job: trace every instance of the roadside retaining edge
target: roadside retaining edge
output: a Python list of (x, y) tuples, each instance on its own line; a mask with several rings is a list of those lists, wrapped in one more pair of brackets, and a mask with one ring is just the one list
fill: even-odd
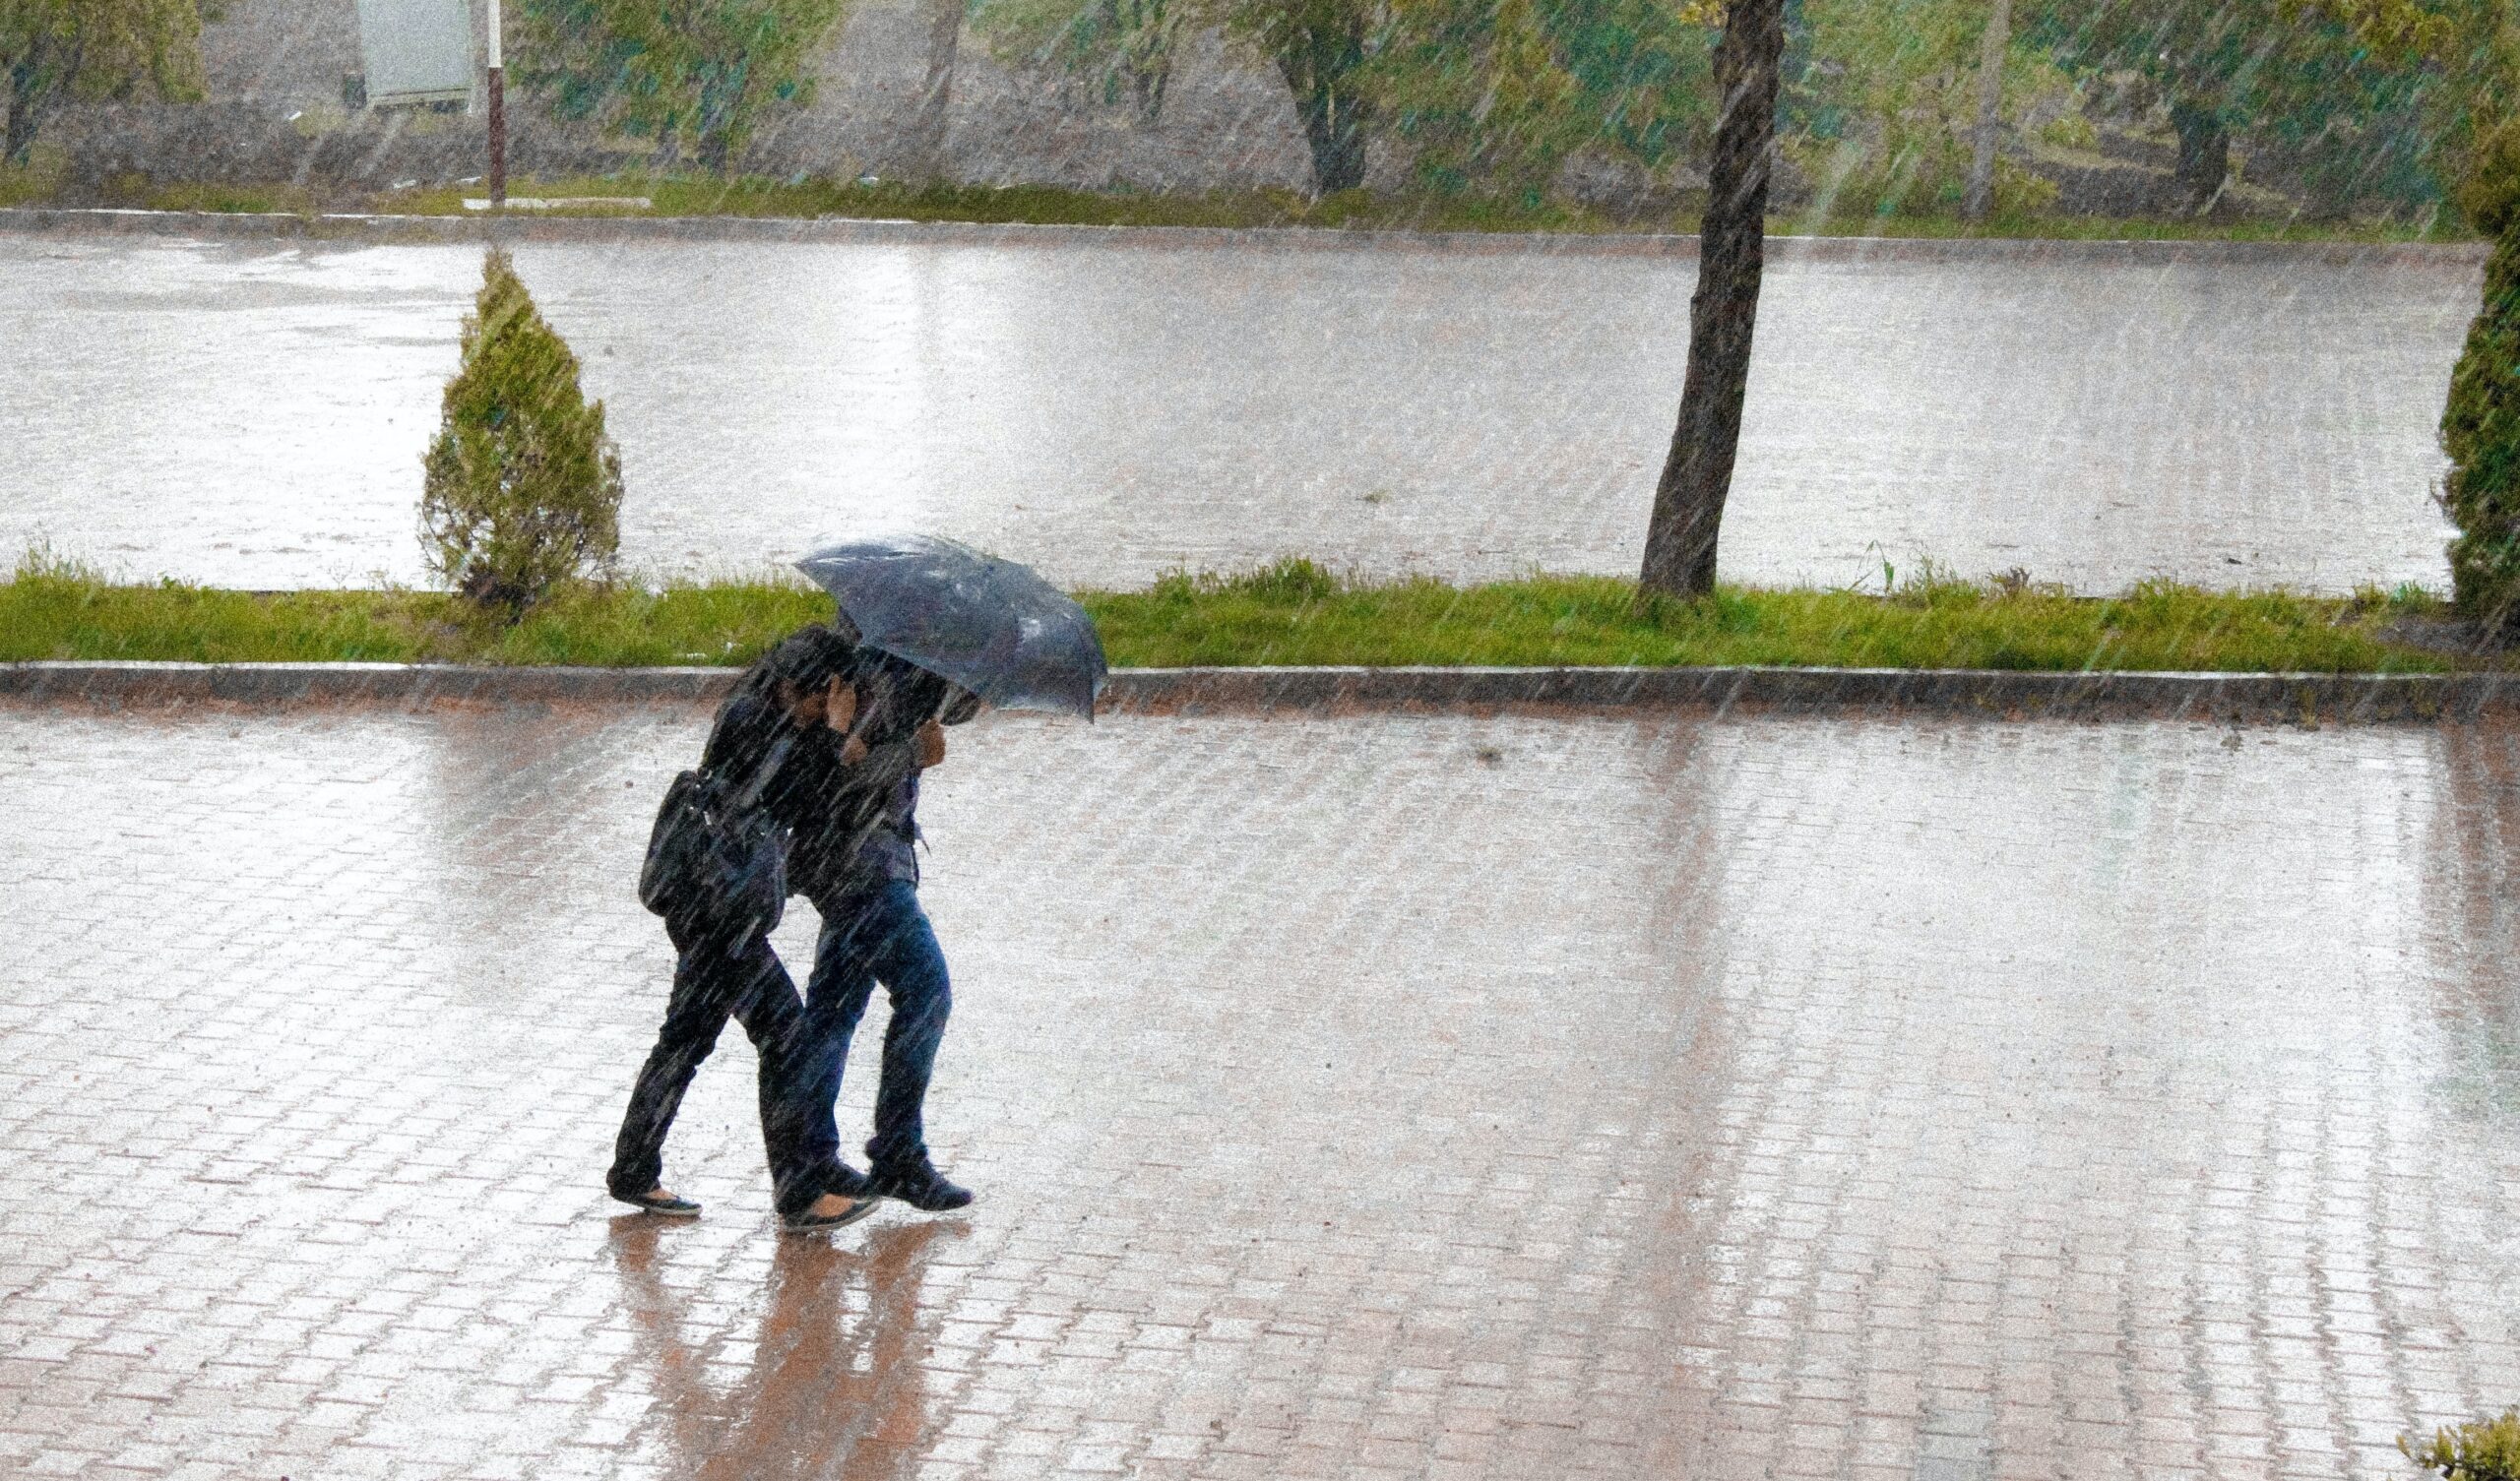
[[(472, 216), (171, 212), (77, 208), (0, 208), (0, 232), (154, 235), (227, 240), (283, 239), (373, 243), (500, 241), (536, 243), (723, 242), (1057, 247), (1082, 245), (1289, 251), (1411, 250), (1461, 254), (1696, 258), (1695, 234), (1422, 231), (1317, 227), (1221, 227), (984, 223), (848, 217)], [(1802, 236), (1779, 233), (1767, 237), (1770, 259), (1783, 262), (2139, 261), (2151, 263), (2281, 262), (2305, 264), (2482, 265), (2490, 250), (2488, 243)]]
[[(2474, 720), (2491, 711), (2520, 711), (2520, 674), (2389, 675), (2160, 673), (1721, 667), (1244, 667), (1113, 670), (1102, 700), (1107, 712), (1145, 714), (1457, 712), (1510, 710), (1659, 710), (1805, 714), (1915, 712), (2019, 719), (2162, 719), (2238, 723), (2425, 723)], [(0, 664), (0, 701), (120, 710), (203, 705), (249, 708), (336, 705), (701, 705), (721, 699), (737, 672), (726, 668), (507, 667), (362, 663), (198, 663), (43, 661)]]

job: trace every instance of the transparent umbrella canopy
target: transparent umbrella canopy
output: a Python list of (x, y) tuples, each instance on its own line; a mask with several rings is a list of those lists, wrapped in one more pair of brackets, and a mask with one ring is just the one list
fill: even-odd
[(911, 535), (842, 542), (816, 550), (797, 562), (798, 569), (831, 592), (863, 643), (943, 676), (995, 707), (1071, 714), (1090, 719), (1108, 669), (1098, 633), (1086, 611), (1029, 568), (941, 537)]

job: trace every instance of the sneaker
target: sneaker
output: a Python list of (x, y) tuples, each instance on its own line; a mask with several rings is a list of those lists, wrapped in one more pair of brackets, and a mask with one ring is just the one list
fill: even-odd
[(843, 1160), (835, 1163), (835, 1173), (826, 1183), (826, 1191), (847, 1198), (854, 1199), (866, 1197), (871, 1181), (868, 1175), (855, 1169)]
[(971, 1191), (953, 1183), (940, 1174), (926, 1158), (922, 1157), (917, 1162), (895, 1168), (877, 1168), (868, 1180), (867, 1190), (870, 1197), (892, 1199), (923, 1211), (940, 1213), (972, 1204), (975, 1197)]
[(611, 1194), (614, 1199), (654, 1215), (680, 1218), (698, 1217), (702, 1210), (700, 1203), (658, 1191), (635, 1195)]

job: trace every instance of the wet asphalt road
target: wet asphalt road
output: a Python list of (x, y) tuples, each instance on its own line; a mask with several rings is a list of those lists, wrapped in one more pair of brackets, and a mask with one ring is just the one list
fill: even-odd
[[(548, 314), (579, 349), (626, 455), (625, 558), (646, 573), (741, 573), (856, 528), (913, 525), (976, 539), (1073, 584), (1138, 586), (1168, 567), (1232, 568), (1295, 552), (1365, 570), (1484, 579), (1531, 569), (1631, 572), (1679, 390), (1692, 264), (1635, 257), (1127, 245), (1064, 239), (1016, 245), (717, 244), (527, 245), (518, 260)], [(1723, 565), (1736, 581), (1854, 583), (1929, 558), (1968, 575), (2010, 569), (2099, 591), (2157, 576), (2214, 585), (2444, 584), (2434, 424), (2478, 282), (2467, 263), (2175, 262), (2133, 248), (2048, 260), (1786, 262), (1772, 269)], [(418, 580), (418, 462), (478, 269), (473, 249), (0, 234), (1, 547), (40, 539), (123, 573), (268, 586)]]

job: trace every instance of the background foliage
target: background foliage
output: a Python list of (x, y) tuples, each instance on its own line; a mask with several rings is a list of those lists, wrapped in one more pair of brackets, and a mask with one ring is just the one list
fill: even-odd
[[(2001, 50), (1997, 214), (2023, 219), (2053, 209), (2131, 216), (2186, 210), (2276, 212), (2289, 200), (2317, 220), (2455, 218), (2482, 141), (2509, 110), (2516, 66), (2506, 0), (2017, 0), (2010, 47)], [(1654, 210), (1668, 211), (1699, 183), (1715, 107), (1710, 63), (1721, 0), (933, 0), (946, 27), (961, 4), (999, 60), (1060, 78), (1138, 128), (1162, 126), (1175, 69), (1206, 34), (1286, 83), (1312, 160), (1312, 194), (1336, 197), (1367, 181), (1407, 181), (1417, 194), (1528, 211), (1606, 172)], [(552, 113), (654, 144), (660, 170), (690, 160), (727, 177), (774, 115), (811, 100), (814, 64), (831, 45), (847, 0), (513, 0), (511, 71)], [(1990, 0), (1788, 0), (1783, 202), (1798, 215), (1910, 219), (1950, 216), (1966, 185)], [(7, 87), (6, 153), (22, 164), (44, 116), (68, 100), (198, 95), (201, 0), (0, 0), (0, 79)], [(2128, 170), (2160, 174), (2162, 189), (2110, 208), (2073, 191)], [(951, 90), (952, 49), (931, 38), (930, 87)]]
[(658, 143), (662, 153), (689, 153), (708, 168), (722, 170), (738, 154), (772, 108), (800, 106), (811, 98), (812, 83), (802, 70), (843, 15), (843, 0), (521, 0), (522, 33), (509, 63), (517, 82), (543, 94), (557, 116), (598, 122)]
[(0, 126), (0, 159), (23, 164), (45, 116), (64, 100), (152, 96), (178, 101), (199, 97), (203, 89), (198, 37), (204, 15), (198, 0), (0, 0), (0, 87), (5, 87), (5, 124)]

